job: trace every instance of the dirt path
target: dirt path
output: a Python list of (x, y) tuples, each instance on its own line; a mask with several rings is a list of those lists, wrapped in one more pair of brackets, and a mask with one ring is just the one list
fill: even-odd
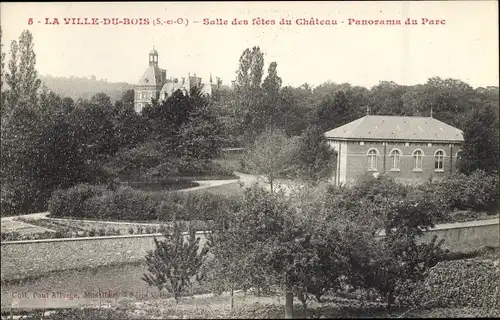
[(1, 228), (1, 232), (4, 233), (16, 232), (22, 235), (25, 234), (40, 233), (48, 231), (55, 232), (54, 230), (49, 229), (37, 226), (21, 221), (17, 220), (18, 218), (33, 219), (43, 219), (50, 213), (46, 212), (38, 213), (16, 216), (6, 217), (2, 217), (0, 221)]

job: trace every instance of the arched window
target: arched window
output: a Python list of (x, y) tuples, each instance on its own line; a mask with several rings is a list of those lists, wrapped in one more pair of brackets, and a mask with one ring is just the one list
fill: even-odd
[(443, 171), (444, 169), (444, 158), (445, 154), (443, 150), (437, 150), (435, 153), (435, 170), (438, 171)]
[(372, 171), (376, 171), (377, 169), (377, 159), (378, 151), (375, 149), (370, 149), (367, 154), (368, 160), (368, 170)]
[(423, 155), (424, 155), (422, 150), (418, 149), (414, 151), (412, 155), (413, 157), (414, 171), (422, 171)]
[(391, 165), (391, 171), (399, 171), (401, 151), (397, 149), (393, 149), (390, 153)]

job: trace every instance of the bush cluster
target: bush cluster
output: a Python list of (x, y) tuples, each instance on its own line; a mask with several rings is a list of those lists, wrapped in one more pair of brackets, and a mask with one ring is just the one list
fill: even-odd
[(433, 204), (440, 210), (434, 218), (434, 223), (447, 223), (469, 221), (485, 218), (489, 215), (498, 213), (499, 188), (499, 177), (495, 175), (490, 175), (482, 171), (476, 171), (469, 175), (458, 173), (440, 180), (430, 181), (423, 184), (408, 185), (383, 175), (376, 178), (370, 175), (361, 176), (353, 186), (342, 188), (331, 188), (329, 192), (334, 200), (329, 204), (340, 210), (350, 209), (355, 213), (381, 205), (385, 202), (391, 202), (409, 199), (419, 202), (428, 202)]
[(231, 198), (220, 195), (216, 195), (208, 193), (187, 193), (177, 192), (165, 193), (159, 196), (125, 186), (113, 190), (91, 185), (79, 185), (65, 190), (60, 190), (54, 193), (49, 202), (49, 210), (54, 217), (92, 218), (106, 220), (155, 221), (170, 221), (174, 220), (196, 221), (218, 220), (226, 212), (225, 208), (231, 203)]
[(500, 306), (500, 299), (498, 285), (500, 282), (500, 271), (497, 265), (493, 261), (468, 259), (470, 260), (446, 261), (438, 263), (435, 267), (430, 270), (429, 275), (425, 281), (419, 285), (413, 296), (413, 300), (420, 305), (428, 308), (453, 307), (458, 308), (463, 307), (499, 310)]
[(498, 175), (492, 175), (488, 174), (483, 171), (476, 171), (468, 175), (458, 173), (437, 182), (432, 182), (426, 186), (431, 191), (428, 195), (438, 201), (443, 202), (444, 207), (452, 211), (457, 210), (486, 211), (490, 212), (498, 210), (499, 190), (499, 179)]

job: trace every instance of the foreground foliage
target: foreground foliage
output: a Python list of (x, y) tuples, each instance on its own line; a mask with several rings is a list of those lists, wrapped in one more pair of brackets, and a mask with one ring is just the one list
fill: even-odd
[(203, 268), (210, 248), (205, 244), (200, 247), (200, 238), (197, 237), (194, 230), (190, 230), (185, 237), (180, 228), (175, 223), (172, 232), (164, 232), (165, 240), (154, 239), (155, 249), (147, 253), (146, 258), (146, 263), (148, 267), (148, 273), (144, 274), (143, 279), (148, 285), (157, 287), (160, 292), (164, 289), (174, 295), (177, 304), (186, 290), (191, 284), (192, 281), (200, 282), (205, 276)]

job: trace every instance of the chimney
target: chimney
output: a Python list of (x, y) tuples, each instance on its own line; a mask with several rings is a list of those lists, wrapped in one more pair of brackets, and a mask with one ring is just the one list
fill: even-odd
[(162, 69), (162, 77), (161, 81), (163, 85), (165, 83), (167, 79), (166, 70)]
[(182, 83), (184, 86), (185, 81), (185, 77), (180, 78), (182, 79)]

